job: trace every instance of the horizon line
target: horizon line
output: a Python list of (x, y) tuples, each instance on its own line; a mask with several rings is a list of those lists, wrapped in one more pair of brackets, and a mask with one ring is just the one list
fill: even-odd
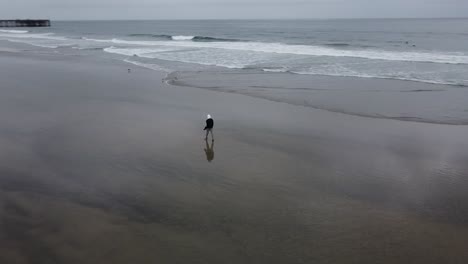
[(140, 19), (136, 18), (114, 19), (50, 19), (48, 20), (61, 22), (72, 21), (188, 21), (192, 20), (205, 21), (212, 21), (216, 20), (221, 21), (247, 21), (260, 20), (264, 21), (273, 20), (290, 20), (288, 21), (297, 20), (389, 20), (408, 19), (406, 20), (415, 19), (419, 20), (432, 19), (468, 19), (468, 17), (359, 17), (353, 18), (339, 17), (334, 18), (175, 18), (177, 19), (169, 18), (142, 18)]

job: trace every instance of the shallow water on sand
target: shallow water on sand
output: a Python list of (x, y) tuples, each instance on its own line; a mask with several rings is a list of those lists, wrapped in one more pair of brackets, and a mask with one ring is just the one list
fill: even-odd
[(468, 125), (468, 109), (466, 105), (468, 98), (468, 89), (448, 85), (430, 84), (396, 80), (367, 79), (343, 77), (313, 76), (301, 76), (285, 73), (267, 73), (255, 71), (230, 71), (213, 70), (200, 72), (182, 71), (169, 74), (165, 79), (170, 84), (203, 89), (220, 92), (240, 94), (272, 101), (310, 108), (323, 110), (350, 115), (384, 119), (428, 123), (458, 125)]

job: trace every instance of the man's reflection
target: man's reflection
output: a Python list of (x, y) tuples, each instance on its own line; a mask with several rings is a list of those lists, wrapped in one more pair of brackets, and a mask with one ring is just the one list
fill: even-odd
[(207, 161), (210, 162), (214, 159), (214, 141), (211, 142), (211, 146), (209, 145), (208, 140), (205, 140), (206, 144), (206, 146), (204, 150), (206, 155)]

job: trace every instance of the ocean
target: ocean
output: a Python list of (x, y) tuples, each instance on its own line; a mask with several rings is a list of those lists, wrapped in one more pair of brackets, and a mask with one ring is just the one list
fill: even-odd
[(57, 53), (70, 54), (83, 53), (119, 59), (148, 68), (170, 72), (179, 70), (190, 71), (202, 71), (206, 69), (230, 69), (259, 72), (282, 73), (286, 72), (299, 75), (315, 75), (394, 79), (428, 83), (444, 84), (462, 87), (468, 86), (468, 19), (356, 19), (352, 20), (262, 20), (232, 21), (228, 20), (180, 21), (55, 21), (50, 28), (0, 29), (0, 40), (24, 43), (38, 47), (38, 50), (50, 49)]

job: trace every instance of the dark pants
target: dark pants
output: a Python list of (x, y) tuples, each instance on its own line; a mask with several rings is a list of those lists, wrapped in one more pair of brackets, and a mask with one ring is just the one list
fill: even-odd
[(207, 130), (206, 128), (206, 135), (205, 139), (209, 139), (208, 138), (209, 133), (211, 133), (212, 140), (214, 140), (213, 131), (213, 129), (212, 128), (208, 128)]

